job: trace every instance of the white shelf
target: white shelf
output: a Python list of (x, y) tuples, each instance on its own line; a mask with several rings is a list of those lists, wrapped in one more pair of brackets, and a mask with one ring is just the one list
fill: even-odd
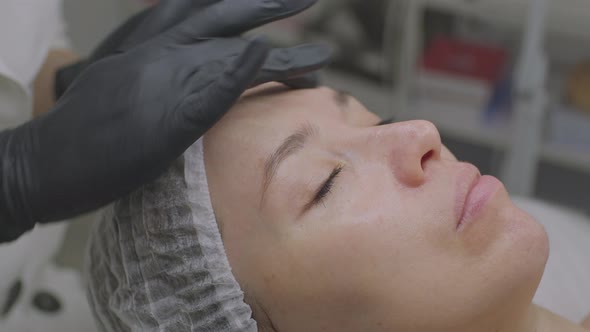
[[(418, 1), (421, 5), (448, 11), (462, 15), (476, 18), (496, 24), (515, 27), (522, 27), (525, 23), (529, 0), (415, 0), (409, 1)], [(566, 35), (578, 39), (590, 40), (590, 1), (586, 0), (553, 0), (550, 5), (550, 9), (547, 21), (548, 33), (553, 34)]]

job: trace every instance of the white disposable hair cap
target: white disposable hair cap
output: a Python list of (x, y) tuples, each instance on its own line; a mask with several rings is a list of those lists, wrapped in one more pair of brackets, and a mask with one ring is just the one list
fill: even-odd
[(242, 290), (231, 272), (211, 203), (203, 157), (203, 143), (201, 138), (159, 179), (113, 204), (93, 229), (87, 255), (86, 271), (88, 286), (88, 298), (100, 328), (105, 331), (147, 331), (252, 332), (257, 331), (257, 324), (252, 318), (251, 308), (244, 302)]

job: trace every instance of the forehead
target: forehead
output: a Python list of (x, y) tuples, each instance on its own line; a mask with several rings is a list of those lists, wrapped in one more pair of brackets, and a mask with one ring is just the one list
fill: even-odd
[(250, 90), (244, 94), (237, 104), (208, 132), (206, 136), (215, 137), (213, 145), (218, 146), (223, 145), (228, 153), (231, 147), (239, 146), (251, 151), (269, 153), (271, 148), (290, 135), (303, 124), (312, 124), (322, 131), (338, 126), (344, 126), (361, 127), (372, 126), (379, 122), (379, 118), (365, 108), (357, 101), (345, 93), (326, 88), (293, 90), (277, 83), (269, 83)]
[(278, 83), (269, 83), (250, 90), (242, 96), (240, 100), (222, 120), (217, 127), (224, 127), (231, 126), (238, 130), (245, 130), (250, 124), (267, 129), (283, 130), (295, 121), (306, 121), (321, 126), (337, 124), (341, 122), (351, 126), (371, 126), (381, 121), (378, 117), (369, 111), (355, 99), (345, 92), (337, 91), (326, 87), (311, 89), (292, 90)]
[(218, 157), (237, 159), (241, 162), (250, 163), (250, 157), (267, 155), (285, 138), (302, 123), (309, 122), (321, 127), (338, 122), (342, 114), (333, 97), (333, 90), (326, 88), (299, 90), (291, 90), (281, 85), (274, 83), (249, 90), (231, 110), (207, 133), (206, 138), (212, 151)]

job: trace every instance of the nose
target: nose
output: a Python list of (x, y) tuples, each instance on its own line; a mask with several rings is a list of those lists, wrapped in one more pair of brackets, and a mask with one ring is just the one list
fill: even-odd
[(428, 121), (417, 120), (404, 122), (395, 123), (374, 128), (379, 142), (376, 148), (382, 150), (381, 155), (386, 157), (386, 161), (391, 168), (397, 180), (402, 184), (411, 187), (417, 187), (421, 185), (426, 181), (427, 171), (430, 164), (435, 161), (440, 160), (442, 145), (440, 134), (434, 125)]

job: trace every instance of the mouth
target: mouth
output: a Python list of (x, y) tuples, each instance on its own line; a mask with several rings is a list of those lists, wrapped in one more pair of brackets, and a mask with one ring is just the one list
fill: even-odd
[(457, 221), (456, 229), (459, 229), (464, 223), (467, 202), (470, 194), (474, 188), (477, 184), (481, 177), (479, 170), (474, 165), (466, 163), (462, 163), (462, 169), (459, 174), (457, 184), (456, 196), (455, 203), (455, 213)]
[(464, 169), (460, 172), (457, 186), (458, 188), (456, 196), (456, 209), (457, 223), (456, 227), (458, 231), (462, 230), (467, 225), (476, 220), (482, 210), (497, 190), (504, 185), (496, 178), (488, 175), (482, 176), (477, 168), (470, 164), (465, 164)]

